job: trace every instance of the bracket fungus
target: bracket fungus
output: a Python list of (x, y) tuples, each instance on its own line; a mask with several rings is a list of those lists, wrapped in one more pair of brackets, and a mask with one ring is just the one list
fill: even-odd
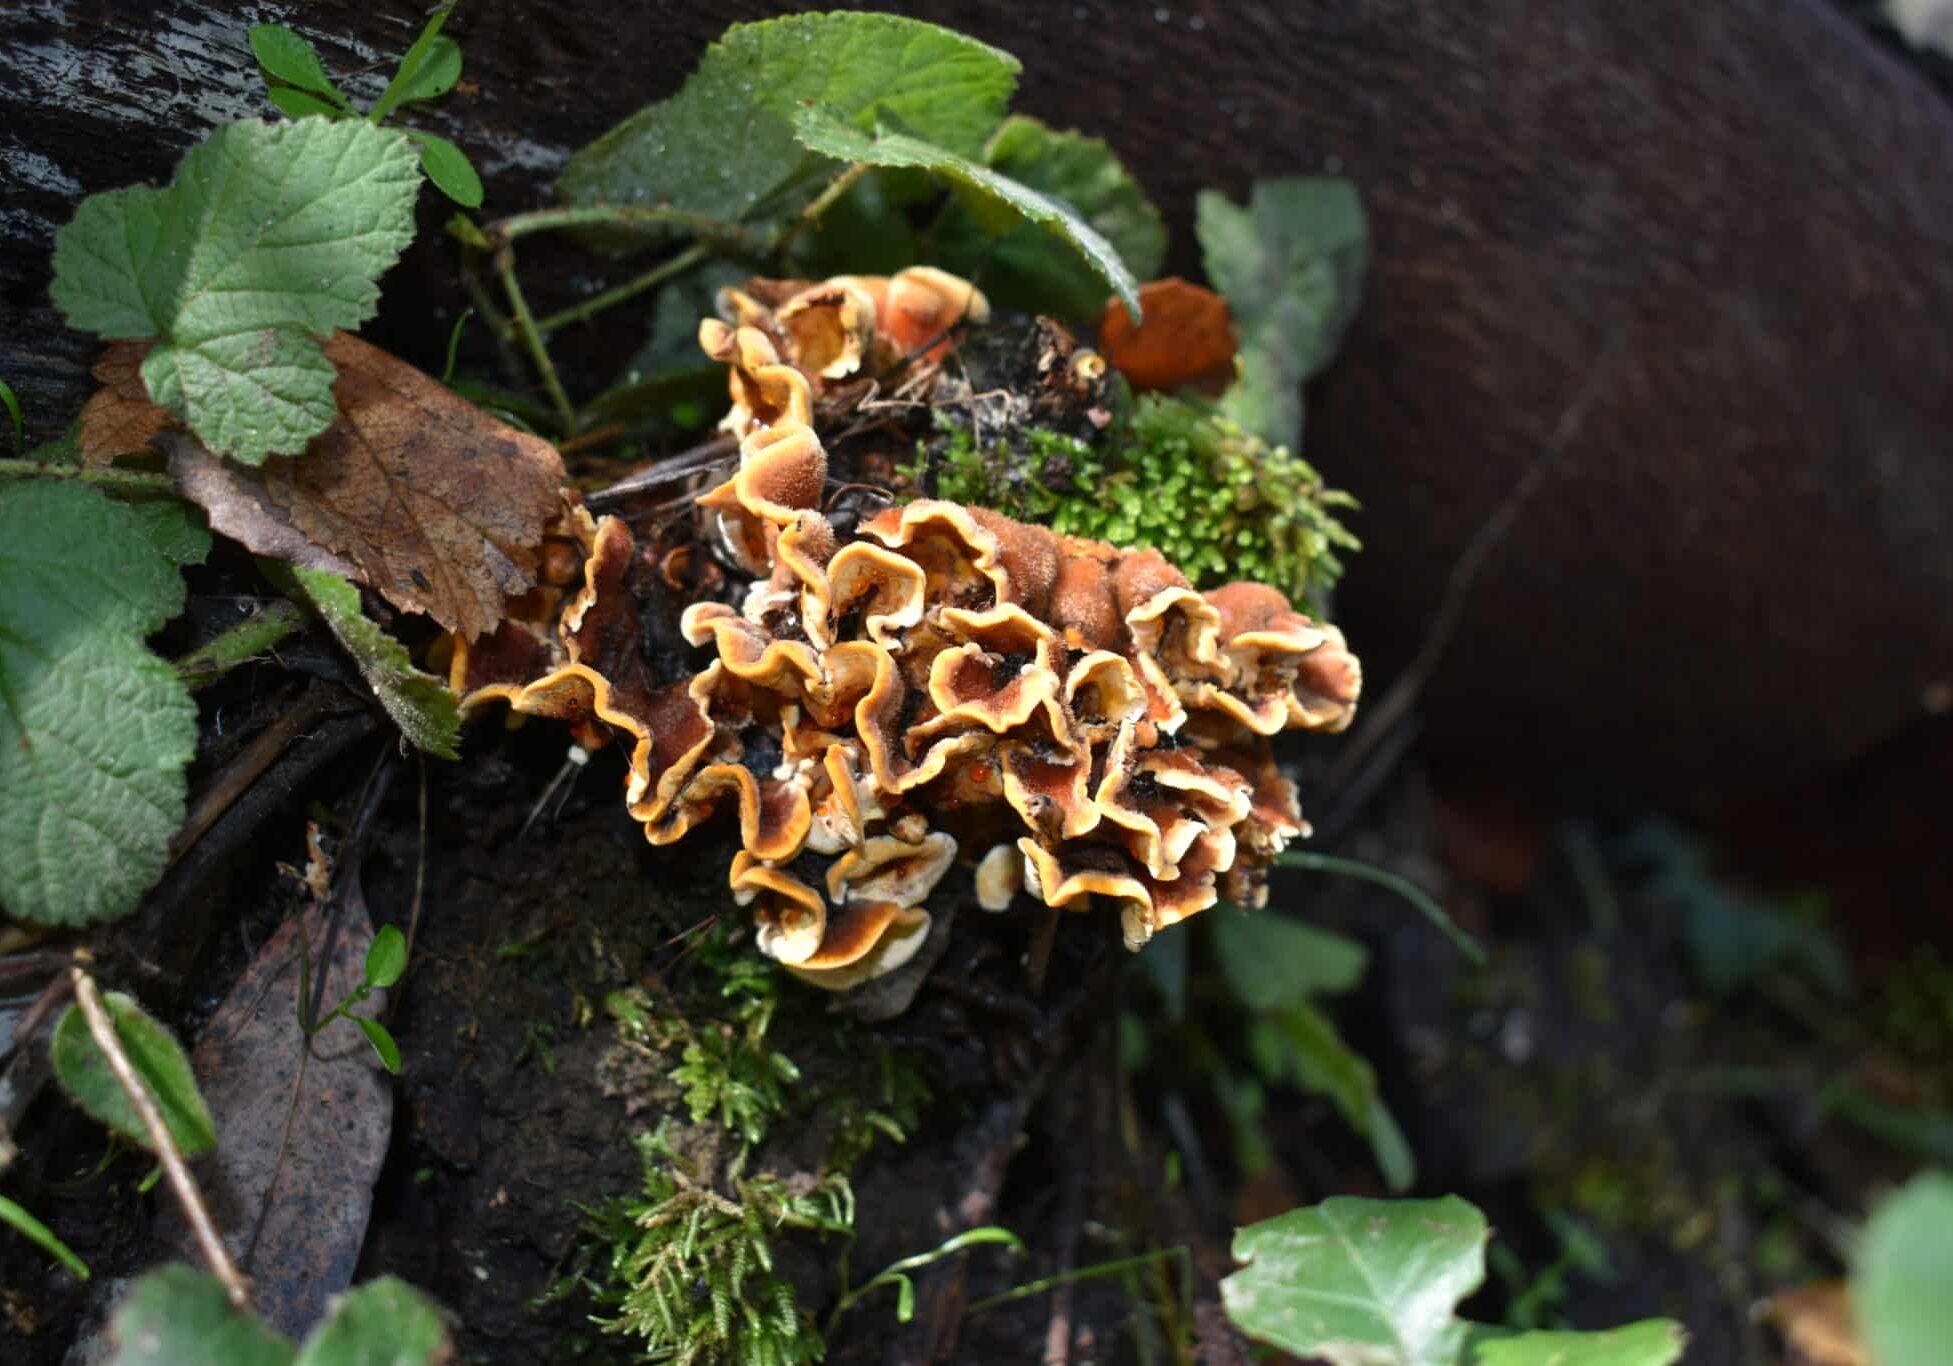
[(1298, 613), (1275, 588), (1239, 582), (1201, 594), (1161, 554), (1067, 536), (978, 507), (929, 498), (886, 508), (856, 524), (826, 514), (827, 454), (813, 424), (821, 386), (941, 343), (949, 323), (986, 314), (981, 293), (938, 270), (911, 270), (886, 281), (844, 277), (811, 285), (760, 281), (721, 297), (724, 318), (701, 323), (702, 348), (728, 365), (740, 467), (696, 503), (726, 562), (751, 578), (736, 601), (692, 600), (678, 617), (688, 655), (646, 640), (647, 600), (670, 601), (672, 577), (621, 520), (571, 509), (561, 524), (584, 550), (584, 578), (551, 630), (516, 621), (455, 654), (453, 681), (469, 707), (494, 699), (629, 743), (628, 809), (654, 845), (670, 844), (717, 811), (736, 813), (742, 845), (729, 870), (734, 901), (753, 910), (761, 949), (814, 983), (841, 990), (898, 967), (918, 950), (930, 927), (926, 899), (962, 850), (976, 864), (980, 904), (998, 910), (1024, 892), (1063, 910), (1113, 903), (1129, 947), (1223, 899), (1261, 905), (1269, 860), (1308, 828), (1267, 741), (1281, 730), (1341, 731), (1352, 719), (1361, 673), (1339, 630)]

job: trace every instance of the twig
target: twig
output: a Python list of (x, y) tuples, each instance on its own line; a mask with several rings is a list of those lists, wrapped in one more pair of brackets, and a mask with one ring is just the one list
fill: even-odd
[(58, 465), (19, 459), (0, 459), (0, 480), (36, 478), (71, 480), (93, 485), (106, 491), (134, 495), (176, 495), (175, 483), (168, 474), (113, 468), (91, 468), (74, 465)]
[(1619, 333), (1595, 362), (1543, 444), (1503, 500), (1484, 521), (1459, 556), (1448, 577), (1438, 611), (1414, 659), (1367, 716), (1326, 777), (1324, 790), (1335, 791), (1346, 785), (1376, 745), (1414, 705), (1456, 631), (1478, 575), (1581, 427), (1619, 348)]
[(612, 485), (584, 495), (585, 506), (593, 510), (617, 502), (640, 492), (663, 486), (681, 475), (705, 468), (728, 457), (738, 449), (740, 439), (732, 433), (722, 433), (706, 441), (664, 458)]
[(292, 708), (269, 725), (235, 756), (200, 795), (183, 825), (169, 843), (170, 865), (182, 857), (204, 834), (260, 777), (278, 757), (288, 743), (301, 734), (334, 705), (332, 691), (315, 685), (303, 694)]
[(233, 1306), (241, 1310), (248, 1308), (248, 1287), (218, 1233), (199, 1190), (154, 1101), (128, 1059), (92, 979), (78, 967), (70, 970), (75, 997), (95, 1042), (108, 1061), (118, 1081), (145, 1125), (177, 1200), (193, 1230), (205, 1260), (224, 1287)]
[(703, 243), (697, 243), (628, 281), (597, 294), (577, 304), (545, 317), (536, 323), (537, 331), (545, 337), (565, 326), (582, 321), (653, 288), (707, 258), (711, 250)]
[(557, 412), (564, 437), (572, 436), (575, 426), (575, 412), (561, 383), (516, 277), (513, 248), (505, 243), (493, 256), (493, 267), (501, 282), (510, 307), (516, 332), (528, 353)]
[(238, 666), (262, 655), (305, 626), (306, 618), (297, 606), (287, 599), (276, 599), (262, 606), (254, 615), (232, 627), (175, 662), (179, 675), (193, 692), (217, 680)]

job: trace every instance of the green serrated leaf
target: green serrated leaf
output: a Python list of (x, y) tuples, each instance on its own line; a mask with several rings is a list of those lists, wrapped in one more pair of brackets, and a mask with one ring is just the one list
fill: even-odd
[(212, 1275), (178, 1263), (145, 1274), (122, 1300), (110, 1321), (110, 1336), (115, 1345), (108, 1366), (179, 1366), (187, 1362), (209, 1363), (213, 1366), (287, 1366), (293, 1359), (293, 1347), (266, 1325), (233, 1307), (221, 1283)]
[(1122, 299), (1136, 318), (1140, 313), (1136, 281), (1112, 244), (1066, 205), (955, 152), (904, 132), (866, 133), (824, 108), (805, 107), (794, 112), (794, 134), (809, 148), (836, 159), (879, 166), (925, 170), (948, 181), (958, 190), (962, 205), (988, 231), (1000, 234), (1023, 222), (1036, 226), (1065, 245), (1080, 263)]
[(0, 489), (0, 693), (0, 907), (20, 918), (48, 924), (84, 925), (126, 915), (164, 867), (168, 842), (183, 818), (184, 772), (196, 744), (196, 709), (172, 667), (142, 647), (142, 638), (181, 610), (183, 580), (151, 539), (152, 528), (134, 511), (74, 482), (29, 481)]
[(406, 939), (397, 927), (389, 925), (378, 929), (368, 949), (364, 964), (364, 978), (367, 985), (378, 988), (387, 988), (396, 984), (404, 972), (407, 959)]
[(362, 613), (358, 590), (349, 580), (330, 572), (290, 566), (297, 587), (350, 654), (389, 715), (414, 746), (439, 757), (457, 759), (460, 722), (458, 700), (441, 680), (415, 669), (405, 648)]
[[(214, 1122), (199, 1092), (188, 1057), (169, 1031), (124, 993), (108, 992), (102, 996), (119, 1040), (133, 1068), (151, 1094), (178, 1148), (187, 1156), (207, 1151), (216, 1145)], [(90, 1116), (132, 1142), (154, 1151), (151, 1135), (99, 1049), (78, 1006), (70, 1005), (59, 1019), (49, 1051), (55, 1075), (71, 1098)]]
[[(1104, 141), (1073, 131), (1057, 131), (1033, 118), (1013, 114), (986, 145), (984, 161), (992, 170), (1064, 204), (1108, 242), (1138, 280), (1153, 279), (1162, 267), (1168, 235), (1160, 215), (1135, 180)], [(1083, 265), (1076, 253), (1045, 230), (1025, 224), (997, 239), (986, 236), (960, 207), (947, 215), (936, 236), (934, 260), (977, 279), (994, 304), (1084, 321), (1097, 321), (1108, 293), (1099, 273)]]
[(171, 500), (158, 500), (150, 502), (125, 505), (143, 527), (144, 533), (159, 552), (172, 564), (182, 566), (203, 563), (212, 545), (211, 536), (199, 513), (194, 513), (190, 504)]
[(635, 114), (571, 158), (557, 186), (570, 204), (664, 205), (723, 221), (776, 222), (797, 209), (801, 197), (786, 193), (792, 187), (811, 187), (832, 164), (805, 156), (789, 121), (802, 104), (817, 103), (850, 120), (891, 116), (916, 135), (969, 158), (977, 157), (1014, 91), (1019, 64), (1011, 55), (944, 28), (884, 13), (805, 14), (734, 26), (705, 52), (698, 68), (676, 95)]
[(431, 1300), (400, 1279), (388, 1275), (366, 1283), (338, 1299), (330, 1316), (309, 1335), (293, 1366), (416, 1366), (446, 1360), (451, 1350), (439, 1310)]
[(325, 70), (317, 53), (308, 40), (286, 26), (277, 24), (256, 24), (249, 31), (249, 42), (253, 55), (267, 74), (291, 87), (318, 95), (330, 95), (344, 105), (344, 98)]
[(1215, 955), (1227, 984), (1243, 1005), (1253, 1010), (1272, 1010), (1314, 995), (1347, 992), (1359, 984), (1368, 966), (1369, 951), (1358, 941), (1270, 912), (1247, 912), (1228, 906), (1205, 918)]
[(1453, 1314), (1458, 1303), (1482, 1283), (1487, 1225), (1480, 1211), (1454, 1195), (1435, 1200), (1381, 1201), (1340, 1196), (1236, 1231), (1232, 1255), (1248, 1265), (1220, 1283), (1228, 1318), (1246, 1335), (1302, 1357), (1319, 1357), (1337, 1366), (1455, 1366), (1467, 1326)]
[(254, 464), (274, 452), (297, 452), (333, 418), (332, 368), (316, 339), (338, 328), (354, 329), (375, 311), (379, 278), (414, 235), (413, 204), (420, 180), (415, 149), (403, 135), (355, 121), (304, 118), (275, 124), (251, 120), (226, 125), (185, 156), (169, 188), (136, 187), (88, 197), (57, 236), (52, 297), (72, 325), (113, 338), (157, 337), (141, 368), (150, 398), (185, 420), (209, 448)]
[(1953, 1260), (1947, 1231), (1953, 1228), (1953, 1175), (1932, 1171), (1917, 1177), (1878, 1208), (1865, 1228), (1854, 1261), (1850, 1289), (1860, 1334), (1878, 1366), (1930, 1366), (1945, 1360), (1947, 1345), (1953, 1339)]
[(400, 103), (424, 101), (437, 98), (450, 92), (458, 83), (463, 67), (463, 56), (459, 44), (452, 38), (442, 35), (433, 38), (413, 70), (403, 82), (397, 98)]
[(354, 1015), (349, 1017), (362, 1032), (388, 1072), (397, 1076), (401, 1067), (401, 1057), (397, 1043), (385, 1026), (375, 1019)]
[(1354, 186), (1342, 179), (1297, 177), (1255, 182), (1247, 207), (1236, 205), (1216, 191), (1201, 191), (1196, 200), (1196, 229), (1209, 282), (1227, 298), (1240, 332), (1239, 379), (1221, 401), (1223, 412), (1271, 443), (1299, 449), (1302, 426), (1302, 384), (1330, 361), (1356, 308), (1368, 257), (1368, 225)]
[(346, 112), (321, 98), (292, 87), (270, 87), (266, 93), (267, 100), (283, 113), (293, 119), (314, 116), (330, 119), (346, 117)]
[(418, 146), (422, 168), (430, 181), (453, 201), (467, 208), (478, 208), (483, 201), (484, 187), (470, 160), (454, 143), (440, 136), (419, 130), (405, 130)]
[(1688, 1338), (1681, 1325), (1669, 1319), (1647, 1319), (1606, 1331), (1529, 1331), (1514, 1333), (1474, 1333), (1474, 1366), (1669, 1366), (1680, 1359)]

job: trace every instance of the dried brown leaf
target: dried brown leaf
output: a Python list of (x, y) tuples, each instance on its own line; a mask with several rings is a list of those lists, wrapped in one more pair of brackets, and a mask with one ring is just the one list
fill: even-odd
[(333, 389), (342, 415), (297, 458), (274, 458), (264, 465), (264, 487), (301, 533), (356, 565), (356, 576), (402, 609), (425, 612), (469, 639), (493, 629), (504, 614), (505, 600), (534, 586), (543, 526), (559, 510), (558, 491), (565, 477), (560, 456), (548, 442), (506, 426), (390, 354), (348, 334), (338, 333), (324, 347), (339, 373)]
[[(317, 1033), (308, 1049), (298, 1021), (300, 928), (310, 944), (312, 972), (326, 974), (317, 1012), (324, 1015), (360, 982), (373, 931), (361, 897), (354, 892), (339, 913), (339, 931), (328, 943), (325, 913), (317, 906), (283, 924), (236, 981), (193, 1050), (193, 1066), (219, 1135), (218, 1149), (195, 1167), (214, 1221), (240, 1267), (252, 1280), (254, 1306), (279, 1331), (300, 1337), (324, 1314), (328, 1301), (351, 1283), (391, 1130), (394, 1091), (360, 1031), (342, 1020)], [(188, 1229), (171, 1214), (160, 1235), (190, 1259), (197, 1257)], [(384, 1005), (377, 992), (359, 1010), (371, 1014)]]
[(168, 412), (150, 400), (139, 369), (151, 345), (149, 339), (111, 341), (90, 373), (103, 387), (92, 396), (81, 411), (77, 447), (82, 466), (92, 468), (108, 466), (117, 455), (145, 450), (152, 439), (174, 423)]
[(213, 529), (243, 544), (254, 553), (308, 568), (324, 570), (357, 580), (363, 577), (355, 565), (310, 540), (293, 525), (288, 510), (273, 502), (265, 487), (262, 471), (224, 460), (210, 452), (188, 432), (174, 431), (162, 435), (157, 444), (169, 457), (169, 471), (182, 495), (204, 508)]

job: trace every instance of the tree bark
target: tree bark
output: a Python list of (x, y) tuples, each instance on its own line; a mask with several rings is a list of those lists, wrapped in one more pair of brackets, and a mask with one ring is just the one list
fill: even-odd
[[(1169, 215), (1177, 269), (1196, 268), (1191, 199), (1206, 184), (1241, 196), (1254, 176), (1326, 171), (1354, 178), (1373, 217), (1374, 255), (1366, 299), (1341, 358), (1311, 397), (1309, 457), (1363, 499), (1364, 538), (1340, 611), (1379, 688), (1427, 632), (1452, 563), (1560, 427), (1564, 447), (1486, 565), (1425, 698), (1431, 740), (1473, 758), (1675, 788), (1744, 788), (1858, 752), (1917, 713), (1930, 685), (1953, 682), (1953, 373), (1944, 330), (1953, 302), (1953, 115), (1933, 89), (1820, 0), (1641, 0), (1637, 4), (1239, 3), (1008, 5), (926, 0), (904, 9), (997, 43), (1025, 61), (1018, 109), (1107, 137)], [(281, 18), (315, 39), (333, 71), (363, 70), (373, 93), (422, 20), (402, 3), (232, 6), (126, 0), (43, 0), (16, 9), (0, 59), (0, 294), (7, 308), (0, 373), (23, 396), (36, 435), (58, 432), (84, 397), (95, 341), (65, 330), (46, 297), (51, 236), (84, 193), (168, 176), (179, 154), (221, 121), (266, 112), (243, 34), (254, 19)], [(449, 23), (468, 58), (464, 90), (413, 117), (467, 147), (486, 174), (491, 212), (537, 206), (566, 153), (678, 84), (725, 24), (790, 8), (748, 2), (516, 5), (472, 0)], [(462, 301), (431, 193), (421, 240), (390, 279), (376, 340), (433, 367)], [(612, 283), (629, 269), (583, 260), (574, 269)]]

